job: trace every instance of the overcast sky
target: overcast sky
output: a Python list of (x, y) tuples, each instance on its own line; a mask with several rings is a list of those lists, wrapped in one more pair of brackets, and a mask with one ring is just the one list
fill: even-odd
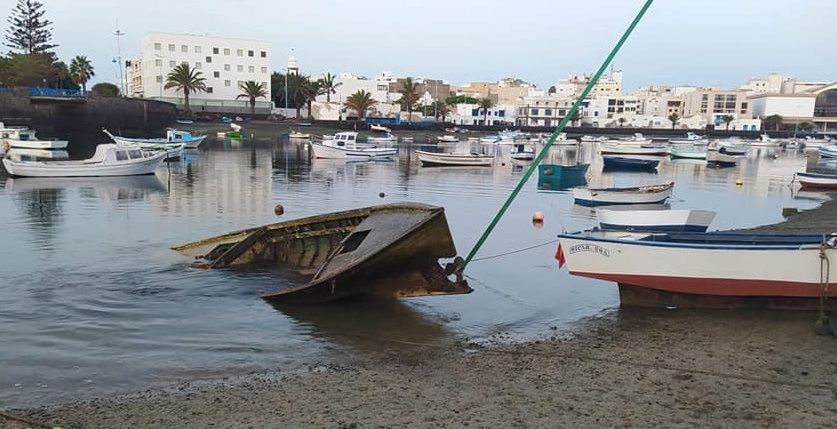
[[(54, 37), (62, 60), (82, 53), (93, 60), (98, 80), (113, 80), (118, 71), (111, 61), (116, 55), (116, 21), (126, 35), (121, 39), (124, 58), (137, 54), (143, 34), (154, 31), (191, 33), (264, 40), (272, 44), (274, 70), (284, 67), (289, 50), (293, 47), (303, 74), (350, 72), (374, 77), (385, 69), (400, 75), (445, 79), (456, 84), (515, 76), (546, 87), (565, 75), (594, 71), (643, 3), (639, 0), (528, 0), (506, 1), (484, 0), (401, 0), (302, 0), (296, 1), (208, 0), (41, 0), (54, 24)], [(657, 0), (615, 60), (615, 67), (623, 70), (627, 90), (646, 84), (679, 84), (737, 86), (749, 78), (777, 72), (808, 80), (837, 80), (837, 5), (834, 0)], [(17, 0), (0, 0), (0, 14), (8, 15)]]

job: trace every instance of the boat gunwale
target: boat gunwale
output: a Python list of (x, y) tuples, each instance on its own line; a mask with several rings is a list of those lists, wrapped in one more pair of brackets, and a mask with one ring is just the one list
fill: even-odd
[(674, 181), (667, 183), (661, 184), (622, 188), (617, 187), (607, 188), (580, 188), (589, 190), (591, 193), (598, 192), (626, 193), (633, 192), (640, 192), (644, 194), (653, 193), (661, 193), (674, 187)]
[[(640, 239), (615, 238), (605, 237), (595, 237), (582, 230), (581, 232), (557, 234), (558, 239), (570, 239), (620, 244), (673, 248), (728, 250), (820, 250), (823, 240), (818, 243), (809, 243), (789, 244), (785, 243), (772, 245), (766, 244), (753, 245), (728, 243), (722, 244), (669, 241), (660, 241)], [(752, 237), (761, 235), (775, 237), (817, 237), (821, 238), (837, 236), (835, 233), (824, 233), (820, 234), (812, 233), (788, 234), (756, 233), (730, 233), (726, 232), (716, 233), (690, 233), (686, 232), (668, 233), (655, 233), (649, 232), (645, 238), (676, 235), (711, 235), (715, 236), (722, 235), (733, 237)]]

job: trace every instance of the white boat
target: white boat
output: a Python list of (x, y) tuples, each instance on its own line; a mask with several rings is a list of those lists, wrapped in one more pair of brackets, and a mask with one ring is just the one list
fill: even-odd
[(765, 133), (760, 136), (759, 140), (752, 140), (748, 142), (749, 146), (764, 147), (772, 147), (779, 146), (780, 142), (781, 141), (771, 138)]
[(308, 133), (304, 133), (293, 130), (292, 129), (289, 133), (289, 138), (292, 139), (310, 139), (312, 135)]
[(669, 143), (673, 145), (683, 144), (694, 145), (704, 145), (708, 144), (708, 140), (706, 137), (698, 135), (692, 132), (687, 132), (686, 138), (675, 138), (669, 139)]
[(500, 138), (499, 135), (485, 135), (487, 136), (480, 137), (479, 140), (482, 143), (495, 143), (499, 142)]
[(804, 148), (809, 149), (817, 149), (823, 146), (828, 145), (832, 143), (832, 139), (828, 138), (815, 138), (810, 136), (806, 136), (802, 141)]
[(597, 136), (583, 135), (580, 139), (581, 142), (604, 142), (608, 140), (608, 138), (603, 136)]
[(562, 132), (557, 136), (555, 140), (554, 145), (563, 146), (570, 146), (579, 144), (579, 141), (576, 139), (571, 139), (567, 138), (567, 134)]
[(726, 140), (718, 141), (715, 148), (719, 153), (730, 155), (742, 155), (746, 154), (748, 148), (746, 144), (741, 140), (736, 138), (731, 138)]
[(102, 131), (112, 139), (116, 143), (120, 145), (137, 145), (144, 149), (159, 150), (159, 149), (172, 150), (177, 150), (183, 148), (198, 148), (202, 142), (206, 139), (206, 135), (193, 136), (190, 132), (171, 129), (167, 130), (165, 138), (131, 138), (113, 135), (108, 130), (103, 128)]
[(358, 132), (341, 132), (335, 134), (333, 139), (324, 140), (321, 142), (312, 142), (311, 145), (315, 158), (342, 159), (357, 159), (390, 158), (397, 154), (397, 148), (380, 148), (373, 145), (359, 145), (357, 141)]
[(365, 140), (369, 143), (377, 144), (382, 143), (396, 143), (397, 139), (394, 135), (390, 134), (386, 134), (381, 136), (368, 136)]
[(715, 212), (703, 210), (627, 210), (597, 209), (596, 213), (601, 229), (641, 231), (692, 232), (705, 232), (715, 216)]
[(738, 157), (724, 153), (722, 147), (722, 150), (715, 153), (708, 154), (706, 159), (708, 167), (717, 168), (721, 168), (734, 167), (737, 165), (739, 157)]
[(798, 172), (795, 174), (795, 178), (803, 188), (812, 188), (833, 189), (837, 188), (837, 174), (806, 172)]
[(837, 158), (837, 145), (826, 145), (819, 148), (818, 151), (819, 155), (824, 158)]
[(452, 143), (459, 142), (459, 140), (456, 136), (450, 135), (445, 135), (441, 136), (437, 136), (436, 138), (438, 142), (448, 143)]
[(675, 233), (662, 234), (603, 231), (587, 231), (559, 235), (560, 244), (555, 254), (560, 266), (567, 265), (569, 274), (619, 283), (621, 305), (732, 308), (747, 302), (747, 306), (761, 305), (773, 308), (818, 309), (822, 302), (830, 309), (836, 306), (837, 288), (828, 288), (822, 279), (837, 278), (837, 264), (829, 265), (821, 261), (837, 259), (837, 237), (833, 234), (790, 234), (737, 232)]
[(436, 153), (416, 150), (415, 152), (423, 166), (491, 166), (494, 160), (493, 156), (474, 154)]
[(535, 149), (527, 145), (523, 144), (516, 144), (513, 148), (510, 154), (511, 159), (520, 160), (533, 160), (535, 156)]
[(36, 137), (34, 130), (22, 128), (3, 129), (3, 134), (5, 137), (5, 142), (9, 144), (10, 148), (60, 150), (66, 149), (68, 145), (68, 141), (64, 140), (41, 140)]
[(391, 133), (391, 129), (387, 127), (381, 125), (375, 124), (371, 124), (370, 126), (370, 130), (380, 132), (387, 133), (387, 134)]
[(161, 151), (152, 153), (144, 151), (138, 146), (126, 147), (113, 144), (102, 144), (97, 146), (93, 157), (85, 160), (71, 161), (15, 161), (8, 158), (3, 158), (3, 164), (9, 175), (27, 177), (77, 177), (100, 176), (124, 176), (152, 174), (168, 155), (166, 151)]
[(674, 182), (670, 182), (665, 184), (651, 185), (635, 187), (619, 188), (573, 188), (573, 194), (576, 204), (591, 206), (613, 204), (649, 204), (662, 202), (669, 198), (673, 190)]
[(671, 146), (670, 153), (671, 158), (676, 159), (706, 159), (707, 155), (707, 150), (705, 146), (697, 146), (679, 145)]
[(609, 141), (600, 145), (600, 152), (604, 154), (641, 155), (660, 156), (668, 155), (669, 149), (666, 145), (650, 144), (643, 145), (635, 144), (626, 144), (621, 142)]
[(617, 142), (622, 144), (639, 145), (648, 145), (653, 143), (652, 139), (645, 138), (642, 133), (634, 133), (632, 136), (623, 138), (618, 140), (608, 140), (608, 142)]

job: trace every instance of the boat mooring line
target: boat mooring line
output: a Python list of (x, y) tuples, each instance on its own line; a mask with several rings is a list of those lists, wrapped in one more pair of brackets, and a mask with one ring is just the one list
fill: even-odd
[(646, 0), (644, 4), (599, 68), (563, 118), (549, 138), (544, 147), (535, 158), (509, 196), (466, 257), (456, 269), (456, 273), (461, 277), (465, 268), (473, 259), (478, 250), (479, 250), (537, 167), (545, 157), (557, 138), (573, 117), (607, 68), (653, 2), (653, 0)]
[(553, 244), (559, 241), (559, 239), (554, 239), (549, 241), (531, 246), (503, 253), (477, 258), (472, 259), (473, 262), (485, 260), (492, 259), (513, 254), (522, 252), (541, 247), (548, 245)]

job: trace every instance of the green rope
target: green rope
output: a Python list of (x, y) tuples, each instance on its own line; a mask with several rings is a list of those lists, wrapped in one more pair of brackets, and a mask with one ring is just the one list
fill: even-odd
[(544, 147), (538, 154), (521, 179), (465, 259), (456, 271), (460, 276), (467, 265), (474, 257), (521, 190), (539, 164), (545, 157), (558, 136), (570, 121), (606, 69), (653, 2), (653, 0), (646, 0), (643, 6), (592, 78), (550, 137)]

